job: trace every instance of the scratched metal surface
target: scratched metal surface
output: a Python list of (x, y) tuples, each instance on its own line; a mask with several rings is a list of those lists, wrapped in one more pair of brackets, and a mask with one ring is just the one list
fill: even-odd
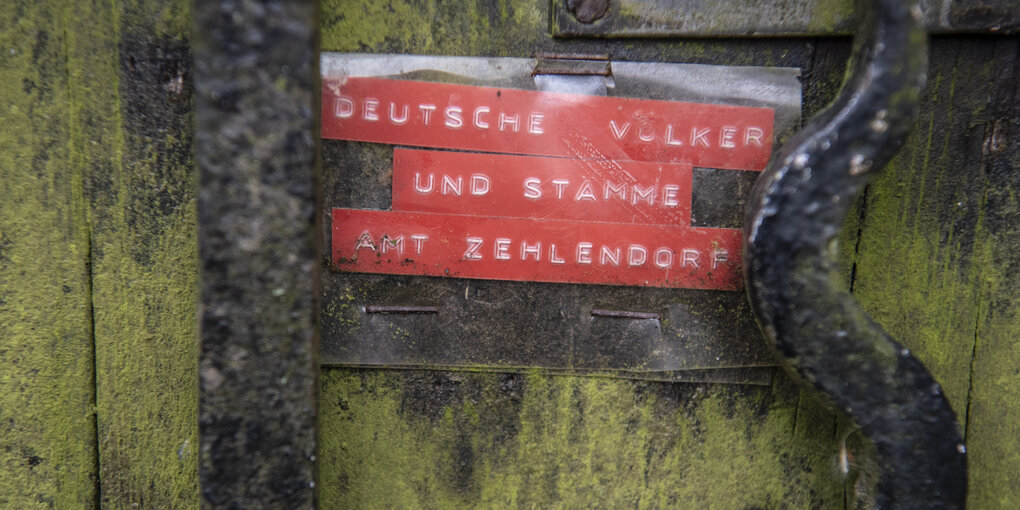
[[(688, 0), (553, 0), (553, 33), (559, 37), (636, 37), (717, 36), (841, 35), (852, 33), (854, 28), (852, 0), (738, 0), (716, 1)], [(1014, 0), (927, 0), (922, 3), (925, 27), (932, 33), (1014, 33), (1020, 30), (1020, 4)]]
[[(551, 373), (586, 373), (640, 379), (768, 384), (774, 361), (762, 346), (742, 292), (664, 289), (341, 273), (329, 270), (323, 274), (322, 362), (327, 365), (408, 368), (455, 368), (475, 370), (539, 369)], [(612, 76), (598, 77), (564, 77), (551, 86), (546, 76), (532, 77), (536, 59), (439, 57), (326, 53), (320, 62), (325, 76), (398, 76), (408, 79), (541, 90), (604, 90), (607, 95), (776, 108), (776, 137), (784, 140), (799, 123), (801, 94), (798, 69), (611, 62)], [(389, 209), (391, 200), (392, 145), (323, 140), (323, 208)], [(696, 226), (737, 228), (756, 173), (696, 168), (691, 223)], [(378, 313), (387, 307), (416, 307), (403, 313)], [(637, 312), (640, 316), (623, 316), (608, 312)], [(329, 239), (329, 222), (323, 226), (324, 239)], [(329, 259), (328, 245), (323, 247), (322, 257)]]

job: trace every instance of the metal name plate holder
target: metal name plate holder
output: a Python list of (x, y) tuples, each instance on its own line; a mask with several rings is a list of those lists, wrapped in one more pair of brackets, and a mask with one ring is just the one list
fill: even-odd
[[(338, 366), (506, 371), (521, 370), (673, 381), (769, 384), (775, 360), (762, 344), (738, 277), (730, 288), (670, 288), (612, 284), (564, 268), (562, 274), (511, 275), (494, 262), (490, 273), (453, 278), (472, 256), (552, 262), (571, 256), (611, 265), (628, 256), (627, 245), (600, 254), (598, 244), (565, 254), (517, 239), (498, 239), (500, 228), (538, 235), (551, 223), (528, 216), (528, 199), (543, 190), (586, 199), (576, 180), (587, 178), (584, 160), (520, 155), (520, 149), (472, 150), (469, 132), (462, 131), (467, 147), (439, 147), (408, 127), (415, 122), (443, 121), (444, 109), (414, 102), (420, 90), (435, 86), (456, 97), (494, 89), (505, 102), (546, 92), (560, 104), (574, 96), (555, 96), (560, 93), (651, 100), (635, 104), (637, 109), (661, 101), (767, 108), (774, 111), (771, 147), (778, 146), (800, 123), (801, 89), (797, 69), (619, 62), (600, 57), (549, 55), (532, 59), (324, 53), (320, 62), (323, 79), (323, 168), (324, 240), (321, 256), (332, 261), (333, 271), (323, 272), (322, 364)], [(726, 169), (700, 165), (619, 161), (609, 158), (629, 175), (650, 175), (657, 184), (654, 200), (684, 209), (683, 228), (739, 232), (746, 200), (761, 168)], [(617, 219), (608, 200), (605, 205), (578, 212), (563, 206), (557, 213), (580, 215), (559, 226), (610, 239), (647, 228), (628, 218)], [(447, 112), (448, 127), (476, 121), (516, 130), (556, 130), (553, 118), (503, 117), (488, 107), (473, 120), (470, 110)], [(480, 230), (475, 253), (459, 245), (448, 248), (465, 256), (447, 265), (426, 258), (425, 249), (439, 250), (438, 235), (455, 228)], [(378, 138), (357, 131), (331, 136), (329, 115), (357, 121), (380, 121), (396, 130)], [(458, 200), (483, 191), (494, 197), (487, 211), (464, 209)], [(371, 267), (366, 260), (400, 249), (408, 255), (382, 270)], [(676, 143), (718, 145), (694, 133), (677, 136)], [(739, 133), (711, 132), (723, 142), (741, 141)], [(623, 191), (596, 186), (592, 190), (598, 199)], [(574, 184), (551, 185), (559, 171), (574, 179)], [(651, 267), (656, 252), (630, 253)], [(667, 183), (687, 171), (689, 185)], [(613, 125), (616, 137), (627, 136), (623, 122)], [(538, 175), (529, 187), (522, 179), (528, 171)], [(679, 251), (668, 262), (680, 264)], [(602, 154), (596, 144), (590, 154)], [(710, 264), (705, 254), (699, 264)]]

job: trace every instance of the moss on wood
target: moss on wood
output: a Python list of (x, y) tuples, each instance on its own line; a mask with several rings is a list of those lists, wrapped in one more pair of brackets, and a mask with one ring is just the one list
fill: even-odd
[(64, 8), (60, 2), (20, 2), (0, 9), (0, 134), (0, 390), (0, 508), (91, 508), (95, 503), (97, 479), (95, 469), (96, 452), (89, 273), (89, 242), (85, 221), (80, 142), (71, 136), (75, 112), (68, 96), (67, 28)]

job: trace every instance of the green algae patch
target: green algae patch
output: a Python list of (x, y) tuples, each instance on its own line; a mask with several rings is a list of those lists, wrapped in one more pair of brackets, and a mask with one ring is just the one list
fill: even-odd
[(984, 248), (986, 272), (983, 276), (982, 309), (978, 324), (971, 397), (968, 420), (967, 438), (971, 469), (969, 505), (975, 508), (1013, 508), (1020, 499), (1020, 341), (1020, 313), (1016, 304), (1020, 279), (1016, 270), (1020, 248), (1020, 217), (1015, 196), (1012, 200), (1014, 210), (1008, 214), (1013, 227), (1011, 232), (1000, 232), (997, 240)]
[(950, 67), (953, 62), (936, 59), (932, 61), (932, 79), (916, 126), (905, 148), (869, 187), (856, 266), (854, 294), (875, 320), (923, 361), (942, 386), (962, 424), (965, 420), (978, 300), (977, 275), (972, 266), (975, 236), (980, 220), (980, 202), (983, 191), (960, 171), (970, 164), (962, 161), (962, 155), (950, 150), (955, 139), (968, 129), (970, 109), (979, 99), (959, 94), (959, 90), (969, 90), (990, 77)]
[[(91, 174), (90, 221), (94, 246), (93, 279), (102, 502), (111, 506), (193, 507), (198, 505), (197, 461), (198, 457), (198, 362), (196, 310), (197, 292), (196, 178), (191, 153), (191, 106), (187, 67), (187, 45), (179, 39), (138, 40), (122, 34), (119, 51), (111, 49), (100, 64), (113, 74), (121, 69), (120, 92), (109, 135), (115, 140), (112, 169)], [(126, 22), (137, 30), (146, 20), (128, 16)], [(160, 52), (163, 59), (146, 60), (149, 55)], [(134, 60), (133, 70), (123, 62)]]
[(808, 30), (812, 33), (835, 33), (851, 31), (855, 19), (854, 8), (854, 2), (847, 0), (817, 0), (812, 2), (810, 6), (811, 10)]
[(999, 127), (1017, 114), (1014, 106), (1008, 106), (1015, 97), (1015, 80), (1003, 76), (1002, 65), (1016, 65), (1011, 53), (995, 51), (996, 42), (982, 40), (933, 39), (928, 87), (914, 131), (898, 158), (869, 186), (853, 292), (872, 316), (928, 366), (948, 397), (965, 432), (969, 458), (969, 505), (976, 508), (1012, 508), (1020, 498), (1020, 427), (1020, 350), (1016, 341), (1020, 328), (1015, 297), (1020, 286), (1017, 269), (1020, 243), (1020, 209), (1017, 204), (1017, 143), (1005, 141)]
[(795, 431), (798, 416), (807, 421), (812, 411), (799, 409), (795, 390), (784, 377), (775, 388), (656, 383), (600, 378), (513, 374), (348, 370), (335, 369), (324, 372), (320, 406), (321, 446), (320, 498), (328, 506), (368, 508), (583, 507), (658, 507), (769, 508), (787, 504), (793, 507), (841, 507), (843, 483), (832, 468), (836, 451), (831, 415), (809, 403), (819, 421)]
[(88, 508), (95, 505), (97, 482), (94, 462), (96, 451), (88, 261), (89, 250), (81, 176), (73, 165), (75, 149), (69, 142), (65, 25), (57, 2), (19, 2), (0, 11), (0, 116), (0, 206), (0, 389), (0, 508)]
[(195, 183), (191, 151), (191, 108), (187, 44), (186, 1), (167, 3), (144, 2), (110, 3), (87, 10), (68, 9), (68, 63), (70, 67), (71, 137), (76, 166), (83, 177), (90, 241), (98, 446), (97, 466), (102, 506), (172, 508), (197, 506), (197, 414), (196, 275), (197, 271)]
[(980, 308), (977, 323), (967, 433), (971, 469), (969, 505), (974, 508), (1013, 508), (1020, 499), (1020, 341), (1020, 309), (1017, 305), (1017, 298), (1020, 294), (1020, 183), (1016, 175), (1016, 168), (1020, 167), (1020, 144), (1015, 139), (1007, 152), (1006, 146), (995, 143), (1002, 121), (997, 119), (989, 123), (986, 142), (990, 153), (986, 155), (990, 161), (986, 169), (986, 192), (982, 206), (984, 213), (980, 232), (982, 240), (975, 252), (976, 264), (980, 264)]
[(411, 47), (416, 54), (455, 55), (523, 56), (532, 54), (540, 41), (546, 39), (547, 4), (521, 1), (503, 2), (496, 10), (477, 2), (445, 2), (434, 0), (395, 0), (350, 2), (339, 0), (325, 0), (322, 5), (322, 51), (366, 52), (379, 53), (391, 52), (404, 53)]

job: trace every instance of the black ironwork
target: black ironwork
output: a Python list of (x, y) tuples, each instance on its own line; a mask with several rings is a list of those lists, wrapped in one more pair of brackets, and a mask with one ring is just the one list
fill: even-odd
[(926, 367), (865, 314), (838, 279), (833, 244), (852, 205), (872, 175), (889, 161), (908, 134), (925, 79), (927, 38), (918, 1), (864, 0), (857, 2), (860, 21), (853, 72), (836, 101), (787, 143), (757, 183), (745, 224), (745, 275), (751, 301), (763, 331), (792, 372), (858, 424), (872, 445), (880, 471), (875, 489), (875, 506), (881, 508), (961, 508), (966, 504), (966, 453), (952, 409)]
[(200, 173), (199, 199), (200, 305), (201, 344), (199, 421), (201, 445), (199, 475), (204, 508), (312, 508), (315, 502), (314, 477), (316, 427), (318, 271), (316, 213), (316, 186), (319, 128), (316, 106), (319, 89), (316, 4), (313, 0), (273, 1), (194, 1), (195, 26), (193, 40), (196, 99), (196, 157)]

